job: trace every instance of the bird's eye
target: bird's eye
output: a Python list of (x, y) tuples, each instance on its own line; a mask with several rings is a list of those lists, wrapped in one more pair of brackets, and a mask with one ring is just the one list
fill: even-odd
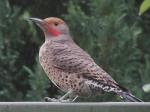
[(55, 26), (58, 26), (58, 23), (54, 23)]

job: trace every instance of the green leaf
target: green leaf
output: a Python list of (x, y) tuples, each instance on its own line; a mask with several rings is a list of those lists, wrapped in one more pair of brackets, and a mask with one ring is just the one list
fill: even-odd
[(140, 7), (139, 15), (141, 15), (147, 10), (150, 8), (150, 0), (144, 0)]

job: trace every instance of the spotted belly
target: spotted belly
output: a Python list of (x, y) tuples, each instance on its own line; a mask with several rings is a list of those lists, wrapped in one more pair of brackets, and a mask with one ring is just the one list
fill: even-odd
[[(83, 78), (85, 77), (81, 77), (83, 76), (75, 73), (68, 73), (63, 71), (63, 70), (56, 68), (52, 65), (49, 63), (51, 62), (47, 61), (46, 58), (43, 59), (41, 59), (40, 62), (44, 70), (48, 76), (51, 81), (52, 81), (55, 86), (56, 86), (61, 90), (65, 92), (68, 92), (70, 89), (73, 90), (74, 93), (80, 96), (91, 96), (94, 91), (92, 90), (90, 86), (85, 83), (86, 81), (87, 80)], [(48, 64), (47, 62), (48, 62), (49, 62)]]

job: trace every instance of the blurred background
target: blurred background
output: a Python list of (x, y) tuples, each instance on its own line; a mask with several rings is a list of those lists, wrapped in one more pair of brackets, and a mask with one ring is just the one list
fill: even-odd
[[(44, 41), (44, 37), (42, 31), (35, 25), (31, 22), (26, 20), (30, 17), (44, 18), (53, 16), (63, 18), (69, 26), (72, 34), (76, 43), (89, 53), (94, 59), (98, 65), (99, 65), (111, 75), (118, 83), (127, 88), (135, 95), (145, 101), (150, 101), (150, 92), (147, 90), (143, 91), (142, 86), (150, 83), (150, 11), (146, 11), (143, 15), (139, 16), (138, 14), (140, 5), (144, 1), (142, 0), (76, 0), (0, 0), (0, 101), (41, 101), (45, 96), (54, 97), (58, 97), (64, 93), (60, 91), (50, 82), (40, 66), (38, 59), (38, 54), (39, 48)], [(78, 100), (85, 101), (122, 101), (118, 98), (111, 94), (108, 94), (103, 96), (97, 96), (90, 98), (81, 98)]]

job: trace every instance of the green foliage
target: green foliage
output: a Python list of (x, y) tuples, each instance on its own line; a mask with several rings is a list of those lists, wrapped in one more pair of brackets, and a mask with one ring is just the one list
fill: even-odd
[(144, 0), (141, 5), (140, 7), (139, 14), (140, 15), (141, 15), (150, 8), (150, 0)]
[[(23, 49), (25, 50), (26, 48), (26, 44), (25, 40), (30, 40), (31, 42), (32, 43), (31, 39), (28, 37), (34, 37), (33, 31), (33, 27), (31, 30), (31, 25), (29, 24), (27, 24), (26, 18), (28, 17), (28, 13), (25, 13), (20, 15), (20, 9), (16, 7), (11, 7), (8, 1), (7, 0), (3, 0), (1, 1), (0, 2), (0, 28), (0, 65), (1, 63), (0, 70), (0, 75), (1, 79), (0, 84), (0, 99), (1, 101), (12, 100), (10, 101), (22, 100), (28, 89), (30, 85), (29, 84), (27, 78), (28, 80), (28, 74), (23, 68), (23, 64), (27, 64), (27, 61), (24, 60), (22, 56), (22, 55), (27, 56), (25, 51), (22, 51)], [(26, 28), (29, 27), (29, 29)], [(30, 45), (29, 42), (28, 45)]]
[[(48, 79), (42, 69), (38, 62), (35, 63), (35, 56), (37, 55), (38, 45), (42, 42), (40, 38), (37, 37), (37, 34), (36, 29), (31, 21), (28, 21), (29, 16), (30, 18), (30, 14), (27, 10), (23, 11), (22, 11), (21, 7), (16, 6), (14, 5), (10, 5), (10, 4), (7, 0), (3, 0), (1, 1), (0, 2), (0, 52), (0, 75), (1, 79), (0, 84), (0, 101), (7, 101), (36, 100), (41, 100), (45, 97), (43, 96), (48, 96), (47, 87), (48, 89)], [(56, 92), (56, 90), (53, 91)], [(53, 94), (48, 94), (51, 95)]]
[(46, 75), (42, 69), (40, 64), (38, 60), (38, 57), (36, 60), (36, 65), (35, 65), (33, 70), (32, 70), (29, 68), (25, 66), (24, 65), (24, 69), (29, 73), (29, 83), (31, 84), (31, 88), (28, 92), (26, 96), (27, 98), (25, 99), (32, 101), (30, 100), (36, 101), (34, 100), (38, 101), (36, 100), (42, 100), (43, 97), (43, 100), (46, 95), (47, 97), (47, 93), (46, 88), (48, 85), (48, 79)]

